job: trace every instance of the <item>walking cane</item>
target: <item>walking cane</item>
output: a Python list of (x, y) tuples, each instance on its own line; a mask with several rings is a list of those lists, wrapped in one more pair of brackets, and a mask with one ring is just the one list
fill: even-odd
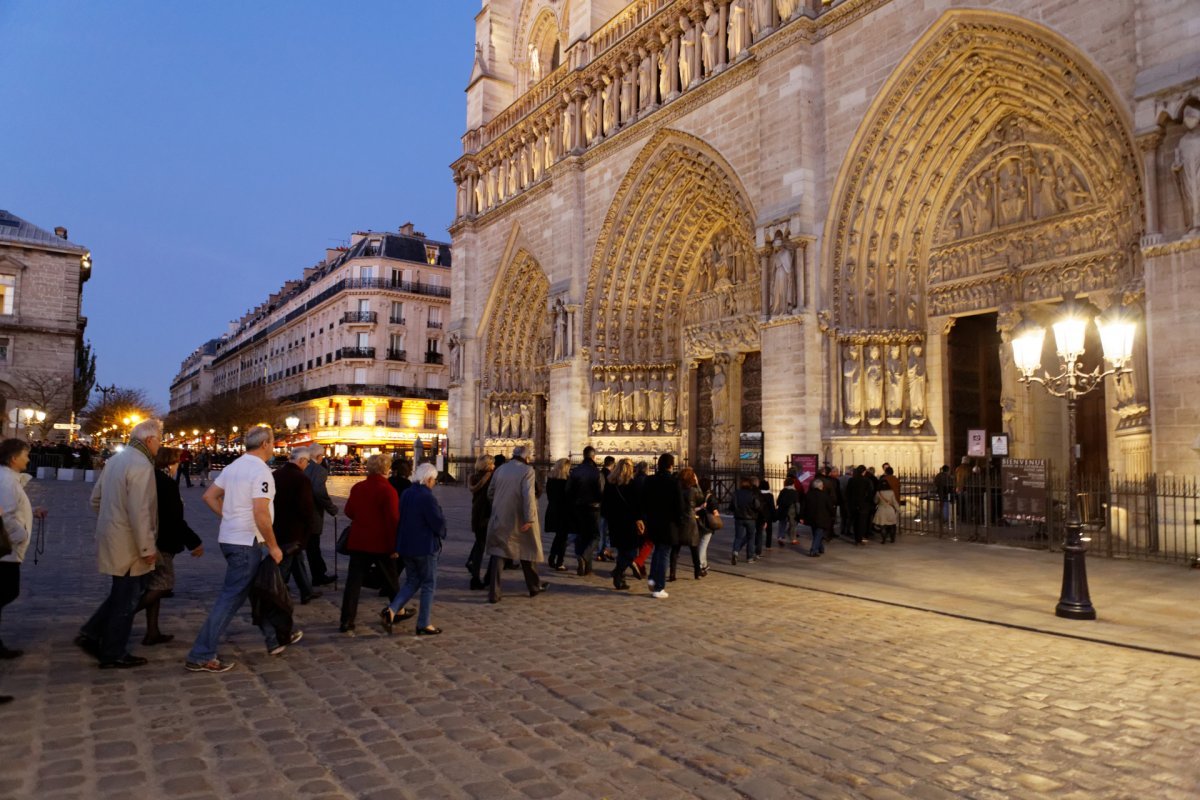
[(337, 515), (334, 515), (334, 540), (335, 544), (334, 553), (334, 589), (335, 595), (338, 590), (338, 580), (339, 576), (338, 567), (338, 541), (339, 539)]

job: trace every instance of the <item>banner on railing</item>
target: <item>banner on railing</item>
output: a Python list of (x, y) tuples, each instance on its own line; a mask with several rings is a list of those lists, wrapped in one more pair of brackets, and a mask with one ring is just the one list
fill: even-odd
[(1003, 498), (1002, 507), (1003, 518), (1011, 522), (1031, 523), (1047, 523), (1048, 473), (1048, 461), (1044, 459), (1026, 459), (1004, 458), (1001, 465), (1002, 494)]

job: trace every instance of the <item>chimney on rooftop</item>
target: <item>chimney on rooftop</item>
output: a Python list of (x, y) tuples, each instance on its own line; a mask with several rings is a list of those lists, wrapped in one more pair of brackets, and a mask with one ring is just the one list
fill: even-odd
[(57, 226), (54, 230), (55, 234), (60, 238), (66, 240), (68, 239), (68, 231), (66, 227), (61, 226)]
[(400, 226), (399, 230), (400, 234), (410, 236), (414, 235), (414, 226), (412, 222), (407, 222)]

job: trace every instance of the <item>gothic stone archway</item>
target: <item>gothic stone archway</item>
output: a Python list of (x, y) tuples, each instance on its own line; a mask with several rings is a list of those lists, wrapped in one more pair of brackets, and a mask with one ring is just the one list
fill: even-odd
[[(593, 442), (604, 452), (642, 454), (684, 451), (689, 367), (701, 359), (759, 349), (760, 273), (754, 249), (754, 216), (745, 191), (725, 160), (702, 140), (679, 132), (665, 131), (656, 134), (635, 160), (610, 207), (598, 239), (584, 305), (584, 352), (590, 360), (591, 393), (590, 430)], [(736, 381), (728, 381), (729, 390), (714, 398), (712, 423), (716, 439), (731, 452), (736, 426)]]
[[(832, 322), (829, 328), (838, 343), (831, 366), (841, 382), (833, 431), (931, 434), (927, 419), (925, 362), (930, 327), (937, 319), (997, 310), (1006, 331), (1036, 303), (1057, 300), (1066, 290), (1087, 294), (1100, 305), (1115, 301), (1137, 278), (1142, 199), (1136, 153), (1128, 127), (1107, 82), (1076, 49), (1045, 28), (1012, 15), (951, 10), (924, 36), (886, 84), (859, 130), (837, 183), (829, 217), (825, 257)], [(1003, 402), (1011, 419), (1015, 373), (1005, 364)]]
[(545, 403), (548, 387), (547, 370), (551, 333), (547, 312), (549, 281), (537, 261), (526, 251), (521, 248), (499, 273), (491, 295), (490, 307), (480, 330), (484, 342), (481, 391), (484, 407), (483, 429), (486, 453), (507, 453), (517, 444), (528, 445), (535, 456), (541, 457), (545, 448)]

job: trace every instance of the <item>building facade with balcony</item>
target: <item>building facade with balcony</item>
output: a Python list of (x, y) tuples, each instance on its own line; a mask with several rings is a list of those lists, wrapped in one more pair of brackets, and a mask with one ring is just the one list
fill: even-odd
[(91, 277), (91, 255), (87, 248), (67, 240), (67, 228), (59, 227), (52, 233), (8, 212), (0, 210), (0, 411), (3, 421), (3, 437), (66, 439), (70, 432), (53, 426), (72, 424), (72, 401), (78, 355), (87, 321), (81, 312), (83, 284)]
[[(1131, 370), (1079, 403), (1081, 456), (1088, 473), (1197, 472), (1200, 426), (1194, 389), (1200, 329), (1200, 188), (1200, 57), (1193, 0), (1078, 2), (999, 0), (970, 7), (944, 0), (485, 0), (478, 15), (462, 155), (452, 166), (457, 193), (452, 335), (463, 343), (452, 363), (451, 401), (455, 451), (493, 452), (528, 443), (540, 457), (568, 456), (590, 443), (605, 453), (647, 456), (668, 450), (696, 462), (734, 461), (756, 447), (773, 464), (805, 452), (837, 464), (890, 462), (904, 470), (932, 470), (965, 454), (971, 429), (1006, 435), (1014, 456), (1064, 459), (1068, 449), (1065, 403), (1021, 387), (1009, 344), (1018, 323), (1050, 319), (1068, 295), (1085, 297), (1092, 310), (1124, 309), (1141, 319)], [(1100, 362), (1095, 332), (1084, 354), (1088, 369)]]
[(172, 413), (208, 399), (262, 392), (277, 404), (275, 423), (294, 415), (300, 422), (291, 438), (294, 443), (319, 443), (338, 453), (380, 450), (410, 452), (419, 438), (424, 449), (444, 439), (448, 428), (446, 342), (443, 326), (449, 310), (451, 262), (450, 245), (432, 240), (406, 224), (396, 232), (367, 231), (353, 234), (349, 246), (329, 250), (321, 263), (309, 268), (235, 323), (218, 339), (203, 346), (184, 361), (171, 389)]

